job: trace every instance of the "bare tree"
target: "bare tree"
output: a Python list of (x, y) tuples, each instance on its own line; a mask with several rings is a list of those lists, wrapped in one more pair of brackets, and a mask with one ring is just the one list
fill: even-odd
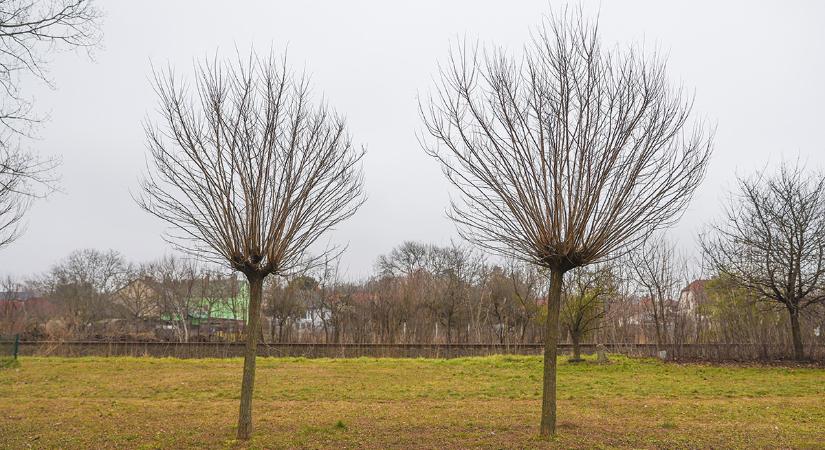
[[(754, 301), (754, 294), (728, 276), (722, 275), (709, 280), (706, 285), (707, 299), (701, 310), (708, 319), (704, 334), (713, 342), (722, 342), (734, 344), (749, 344), (759, 352), (749, 354), (764, 360), (769, 360), (781, 354), (773, 351), (777, 343), (792, 342), (787, 312), (775, 307), (776, 303), (770, 302)], [(815, 333), (811, 326), (809, 332), (813, 339)], [(740, 357), (747, 357), (745, 353)]]
[(613, 291), (609, 302), (605, 305), (607, 309), (602, 324), (595, 332), (594, 338), (597, 342), (608, 343), (628, 343), (635, 342), (639, 332), (645, 323), (640, 320), (640, 308), (641, 304), (639, 297), (633, 293), (637, 290), (632, 275), (632, 253), (611, 262)]
[(486, 310), (487, 316), (485, 322), (489, 325), (499, 344), (508, 343), (508, 339), (514, 332), (518, 325), (523, 325), (523, 317), (517, 300), (518, 296), (515, 287), (507, 273), (500, 267), (496, 266), (492, 268), (485, 281), (485, 287), (488, 292)]
[(5, 0), (0, 3), (0, 180), (0, 248), (14, 241), (23, 232), (23, 217), (34, 199), (42, 197), (53, 190), (55, 178), (52, 171), (58, 163), (57, 159), (42, 158), (19, 148), (20, 137), (32, 136), (33, 127), (41, 120), (32, 114), (31, 102), (25, 98), (20, 89), (21, 74), (31, 75), (52, 86), (47, 74), (48, 54), (61, 49), (89, 48), (98, 43), (100, 36), (99, 29), (100, 11), (88, 0)]
[(7, 246), (20, 236), (24, 227), (24, 215), (28, 210), (33, 200), (43, 197), (52, 191), (55, 179), (52, 171), (56, 165), (56, 160), (42, 159), (36, 155), (14, 148), (9, 148), (0, 141), (0, 248)]
[[(270, 341), (275, 342), (288, 342), (290, 337), (291, 324), (305, 313), (309, 303), (305, 294), (316, 289), (318, 282), (313, 278), (303, 274), (288, 280), (279, 280), (284, 283), (272, 282), (265, 293), (267, 301), (267, 311), (270, 316)], [(277, 340), (276, 337), (276, 325), (277, 327)]]
[(630, 266), (630, 271), (642, 298), (649, 315), (653, 320), (654, 333), (657, 346), (675, 343), (681, 290), (690, 282), (684, 277), (687, 272), (687, 259), (677, 251), (675, 244), (667, 240), (662, 234), (647, 237), (642, 245), (636, 248), (631, 257), (626, 263)]
[(10, 134), (28, 134), (33, 124), (39, 120), (31, 115), (31, 104), (23, 95), (20, 89), (20, 74), (30, 74), (52, 87), (52, 82), (48, 76), (48, 54), (58, 50), (82, 48), (90, 49), (100, 41), (99, 23), (102, 15), (91, 0), (7, 0), (0, 3), (0, 87), (5, 96), (5, 100), (0, 108), (1, 139), (5, 144)]
[(175, 231), (167, 239), (183, 251), (226, 265), (245, 274), (250, 286), (250, 300), (238, 432), (238, 439), (249, 439), (252, 430), (251, 409), (257, 340), (259, 334), (263, 280), (270, 274), (286, 274), (305, 262), (306, 251), (322, 234), (353, 214), (363, 201), (360, 161), (364, 152), (352, 145), (343, 118), (324, 104), (312, 104), (308, 77), (296, 76), (285, 67), (285, 60), (251, 54), (246, 62), (239, 56), (236, 62), (203, 61), (195, 67), (194, 91), (179, 83), (171, 70), (155, 74), (156, 90), (159, 97), (162, 125), (147, 125), (146, 132), (154, 167), (143, 184), (144, 194), (139, 201), (144, 209), (172, 225)]
[(43, 289), (52, 300), (56, 303), (75, 332), (85, 332), (93, 322), (114, 316), (112, 299), (114, 294), (128, 282), (128, 268), (123, 256), (114, 250), (102, 251), (91, 249), (75, 250), (61, 261), (53, 266), (43, 283)]
[(715, 271), (733, 280), (753, 294), (758, 300), (776, 303), (787, 310), (791, 326), (794, 355), (797, 360), (805, 358), (799, 316), (808, 308), (825, 302), (825, 173), (806, 173), (802, 167), (783, 163), (776, 174), (771, 175), (764, 171), (750, 178), (739, 177), (738, 182), (739, 192), (731, 198), (724, 216), (719, 222), (712, 224), (701, 240), (706, 260)]
[(560, 321), (567, 330), (573, 344), (573, 356), (571, 362), (582, 362), (580, 348), (581, 341), (599, 328), (609, 309), (607, 303), (617, 290), (614, 273), (609, 265), (605, 264), (601, 266), (581, 267), (571, 270), (568, 282), (564, 285), (562, 302), (560, 312)]
[(498, 49), (482, 50), (462, 44), (452, 53), (434, 93), (420, 106), (429, 139), (421, 138), (425, 151), (442, 163), (446, 176), (461, 194), (449, 213), (463, 237), (488, 250), (546, 267), (551, 275), (546, 328), (541, 434), (546, 436), (555, 432), (556, 347), (563, 274), (573, 268), (603, 260), (635, 247), (653, 230), (676, 222), (703, 177), (710, 154), (711, 141), (701, 125), (688, 126), (692, 102), (667, 82), (665, 62), (632, 49), (625, 51), (604, 49), (600, 44), (596, 23), (583, 19), (581, 11), (547, 18), (519, 60)]
[(0, 335), (10, 335), (17, 334), (25, 329), (31, 319), (26, 313), (25, 308), (18, 307), (19, 303), (28, 298), (32, 293), (24, 283), (10, 276), (7, 276), (0, 279)]
[(439, 295), (431, 297), (429, 304), (436, 321), (444, 326), (447, 343), (452, 343), (454, 339), (453, 335), (454, 331), (461, 333), (464, 323), (468, 324), (467, 315), (472, 287), (480, 278), (484, 271), (484, 263), (483, 258), (471, 249), (452, 243), (447, 247), (430, 247), (430, 258), (432, 263), (431, 272), (438, 285)]
[(168, 255), (151, 264), (152, 277), (155, 282), (157, 292), (155, 297), (158, 302), (157, 306), (162, 315), (161, 317), (169, 321), (172, 325), (179, 342), (189, 342), (191, 333), (190, 327), (193, 312), (196, 308), (196, 287), (199, 269), (196, 263), (191, 260), (172, 255)]
[[(546, 277), (542, 268), (516, 259), (511, 258), (508, 265), (508, 270), (519, 305), (523, 315), (520, 334), (520, 341), (524, 343), (528, 329), (534, 328), (533, 325), (541, 325), (544, 321), (542, 308), (540, 304), (540, 298), (546, 287)], [(530, 333), (541, 335), (540, 329), (537, 333)], [(535, 342), (534, 337), (530, 342)]]
[(431, 254), (434, 246), (418, 242), (407, 241), (392, 250), (389, 254), (379, 256), (376, 263), (376, 269), (383, 274), (394, 276), (402, 275), (411, 276), (417, 272), (425, 270), (430, 263)]

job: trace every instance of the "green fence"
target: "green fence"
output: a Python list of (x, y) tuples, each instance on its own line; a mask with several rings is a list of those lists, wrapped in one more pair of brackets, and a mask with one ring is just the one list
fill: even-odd
[(20, 344), (19, 335), (15, 335), (13, 336), (0, 336), (0, 367), (14, 364), (17, 359)]

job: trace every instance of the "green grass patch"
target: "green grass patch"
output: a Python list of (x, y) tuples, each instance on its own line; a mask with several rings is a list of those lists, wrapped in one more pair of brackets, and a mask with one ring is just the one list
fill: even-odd
[[(164, 448), (168, 447), (227, 448), (339, 447), (420, 448), (471, 447), (520, 448), (547, 445), (537, 438), (541, 395), (542, 358), (525, 356), (494, 356), (481, 358), (435, 359), (336, 359), (258, 358), (254, 399), (254, 439), (246, 445), (234, 441), (242, 363), (242, 359), (100, 358), (25, 358), (18, 368), (0, 371), (0, 435), (3, 439), (2, 448)], [(559, 417), (558, 434), (550, 444), (563, 448), (622, 447), (818, 447), (825, 439), (825, 370), (811, 368), (745, 367), (665, 364), (659, 361), (612, 356), (610, 364), (597, 364), (592, 359), (572, 364), (560, 357), (558, 375)]]
[(20, 367), (20, 365), (19, 360), (18, 360), (14, 358), (0, 358), (0, 369), (5, 369), (16, 368)]

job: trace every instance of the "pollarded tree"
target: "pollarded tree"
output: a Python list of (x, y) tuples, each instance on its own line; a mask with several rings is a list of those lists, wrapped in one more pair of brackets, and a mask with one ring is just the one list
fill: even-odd
[(172, 225), (168, 240), (181, 250), (225, 265), (244, 274), (248, 281), (250, 294), (238, 432), (238, 439), (249, 439), (251, 432), (251, 408), (257, 342), (259, 333), (263, 281), (269, 274), (283, 275), (307, 264), (306, 251), (321, 235), (352, 215), (363, 202), (361, 164), (363, 150), (353, 146), (343, 118), (325, 104), (312, 102), (308, 77), (295, 75), (286, 67), (285, 60), (251, 54), (245, 62), (240, 56), (236, 62), (204, 61), (196, 65), (193, 89), (179, 83), (171, 71), (155, 74), (156, 90), (160, 100), (161, 123), (146, 125), (147, 140), (154, 165), (143, 184), (144, 193), (139, 202), (144, 209)]
[(788, 311), (791, 326), (794, 356), (797, 360), (805, 358), (800, 325), (800, 314), (814, 305), (825, 303), (825, 173), (805, 173), (802, 167), (783, 164), (777, 174), (759, 173), (751, 178), (738, 178), (739, 192), (732, 197), (722, 220), (712, 225), (701, 241), (706, 260), (714, 270), (736, 282), (759, 300), (779, 305)]
[(546, 326), (541, 434), (546, 436), (555, 432), (556, 349), (562, 281), (566, 271), (613, 257), (633, 248), (654, 230), (677, 221), (705, 173), (712, 141), (701, 125), (689, 126), (691, 100), (667, 82), (665, 62), (635, 50), (612, 50), (601, 47), (596, 24), (583, 18), (581, 13), (567, 13), (547, 19), (518, 59), (498, 49), (484, 50), (460, 44), (442, 73), (435, 92), (420, 106), (429, 139), (422, 139), (425, 151), (442, 163), (447, 178), (460, 192), (461, 200), (453, 202), (450, 216), (457, 222), (461, 236), (486, 249), (548, 268), (551, 278)]

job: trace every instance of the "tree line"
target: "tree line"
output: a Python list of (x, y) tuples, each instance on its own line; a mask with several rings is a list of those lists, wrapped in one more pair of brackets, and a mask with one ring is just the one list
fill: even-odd
[[(335, 261), (288, 277), (269, 278), (263, 288), (261, 339), (267, 343), (492, 343), (510, 345), (543, 343), (548, 284), (546, 272), (513, 259), (493, 260), (469, 246), (452, 243), (444, 246), (407, 241), (376, 259), (372, 275), (362, 282), (340, 279)], [(107, 339), (195, 341), (233, 341), (243, 338), (248, 308), (248, 286), (232, 272), (182, 256), (168, 256), (149, 263), (131, 263), (118, 252), (87, 249), (75, 251), (43, 274), (17, 284), (8, 278), (3, 285), (4, 301), (40, 299), (47, 301), (47, 309), (32, 301), (30, 309), (6, 307), (0, 319), (0, 334), (22, 333), (28, 339)], [(711, 278), (696, 278), (697, 268), (662, 235), (653, 238), (635, 254), (623, 260), (573, 270), (564, 286), (560, 311), (561, 341), (574, 345), (574, 359), (579, 357), (579, 343), (606, 343), (695, 344), (712, 343), (751, 344), (769, 350), (782, 349), (792, 356), (796, 331), (784, 304), (769, 304), (722, 272)], [(825, 344), (825, 309), (814, 304), (800, 316), (798, 336), (808, 346)], [(225, 324), (217, 329), (209, 323), (219, 316)]]

